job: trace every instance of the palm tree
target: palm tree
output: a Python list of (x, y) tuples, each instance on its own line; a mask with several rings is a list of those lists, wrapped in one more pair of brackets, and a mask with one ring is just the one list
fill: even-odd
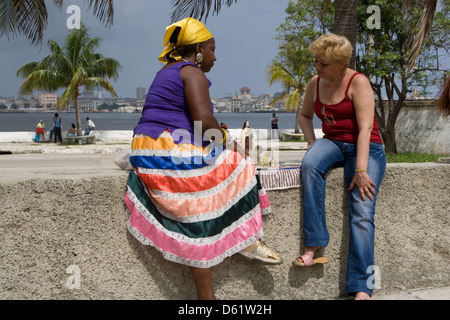
[(74, 102), (76, 113), (77, 131), (77, 135), (82, 135), (81, 128), (81, 122), (78, 104), (78, 98), (80, 95), (80, 87), (84, 86), (85, 89), (90, 90), (97, 87), (101, 87), (107, 90), (115, 97), (118, 97), (111, 83), (103, 77), (118, 79), (119, 62), (111, 58), (106, 58), (93, 51), (100, 45), (101, 38), (90, 38), (86, 28), (83, 23), (80, 29), (73, 29), (66, 38), (63, 47), (59, 46), (54, 40), (47, 41), (51, 52), (52, 53), (39, 62), (31, 62), (21, 67), (17, 72), (17, 76), (21, 76), (26, 79), (19, 90), (20, 95), (30, 94), (35, 90), (49, 91), (51, 92), (61, 88), (67, 88), (59, 99), (56, 106), (60, 109), (67, 107), (70, 102)]
[[(0, 0), (0, 36), (14, 37), (18, 34), (23, 34), (35, 44), (40, 43), (43, 38), (43, 33), (47, 26), (47, 8), (44, 0)], [(107, 27), (113, 23), (114, 10), (113, 0), (88, 0), (89, 8), (93, 8), (93, 12)], [(54, 4), (61, 9), (63, 5), (63, 0), (53, 0)]]
[[(286, 111), (291, 111), (296, 110), (296, 119), (301, 108), (300, 108), (305, 87), (301, 80), (297, 77), (284, 66), (279, 62), (274, 60), (267, 70), (270, 86), (275, 82), (280, 82), (284, 90), (284, 91), (270, 102), (268, 106), (272, 106), (280, 101), (284, 101)], [(296, 121), (295, 129), (295, 133), (299, 133), (298, 121)]]
[[(270, 86), (275, 82), (280, 83), (284, 89), (283, 93), (278, 96), (268, 104), (271, 106), (275, 105), (278, 101), (283, 101), (287, 111), (292, 111), (296, 110), (296, 119), (301, 108), (302, 99), (304, 92), (309, 80), (314, 74), (314, 69), (307, 52), (308, 44), (312, 41), (304, 35), (301, 42), (288, 40), (291, 35), (285, 34), (282, 42), (279, 46), (280, 51), (276, 59), (273, 60), (266, 72)], [(295, 123), (295, 133), (299, 132), (298, 120)]]

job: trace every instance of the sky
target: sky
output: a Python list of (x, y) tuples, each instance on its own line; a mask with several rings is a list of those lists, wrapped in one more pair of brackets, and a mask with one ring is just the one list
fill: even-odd
[[(42, 44), (34, 45), (25, 36), (19, 35), (15, 39), (0, 37), (0, 96), (7, 97), (17, 96), (18, 90), (24, 79), (16, 77), (17, 70), (27, 63), (41, 60), (50, 53), (47, 43), (50, 38), (62, 45), (69, 30), (66, 23), (72, 13), (65, 13), (70, 5), (77, 5), (81, 10), (81, 20), (89, 29), (90, 37), (99, 37), (103, 40), (97, 51), (103, 55), (118, 60), (122, 67), (119, 73), (119, 80), (110, 80), (120, 98), (136, 98), (136, 87), (144, 87), (148, 89), (155, 74), (163, 65), (158, 58), (163, 49), (162, 44), (166, 26), (170, 25), (170, 16), (172, 9), (171, 0), (114, 0), (114, 21), (111, 27), (105, 27), (94, 15), (83, 0), (66, 0), (61, 11), (50, 0), (46, 2), (48, 13), (48, 26), (44, 33)], [(210, 94), (212, 98), (220, 98), (233, 95), (245, 86), (251, 89), (251, 94), (258, 95), (265, 93), (273, 94), (282, 91), (281, 85), (277, 84), (269, 85), (266, 74), (267, 67), (277, 54), (276, 30), (285, 19), (285, 11), (289, 0), (240, 0), (229, 7), (223, 5), (219, 15), (210, 14), (205, 24), (215, 38), (217, 62), (207, 76), (212, 83)]]

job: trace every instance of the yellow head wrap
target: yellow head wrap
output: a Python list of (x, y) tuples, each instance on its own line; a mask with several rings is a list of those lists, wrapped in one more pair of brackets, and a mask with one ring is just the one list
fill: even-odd
[[(199, 21), (190, 17), (174, 23), (166, 28), (166, 32), (164, 38), (164, 42), (163, 46), (166, 46), (159, 57), (159, 62), (168, 63), (165, 59), (166, 54), (172, 51), (176, 47), (180, 47), (192, 44), (199, 43), (211, 39), (213, 36), (203, 24)], [(176, 43), (169, 43), (171, 37), (177, 27), (181, 27)], [(171, 54), (171, 57), (178, 61), (181, 61), (181, 56), (175, 54)]]

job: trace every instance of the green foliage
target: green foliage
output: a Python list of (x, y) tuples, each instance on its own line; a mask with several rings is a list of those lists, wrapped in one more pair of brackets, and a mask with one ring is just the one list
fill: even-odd
[(271, 104), (274, 104), (277, 100), (285, 99), (285, 105), (287, 110), (296, 110), (300, 105), (303, 94), (309, 80), (314, 74), (313, 58), (308, 51), (309, 44), (313, 41), (325, 31), (330, 29), (332, 20), (332, 10), (328, 10), (324, 1), (302, 0), (300, 1), (289, 1), (286, 11), (286, 19), (277, 30), (277, 36), (275, 37), (278, 41), (279, 52), (276, 58), (272, 62), (267, 71), (268, 80), (270, 84), (277, 82), (281, 83), (284, 89), (284, 93), (276, 98)]
[[(423, 43), (420, 55), (415, 67), (410, 74), (408, 70), (408, 59), (410, 52), (410, 45), (418, 31), (418, 23), (424, 8), (424, 4), (412, 2), (410, 7), (404, 7), (404, 1), (394, 0), (359, 0), (358, 5), (358, 51), (357, 68), (371, 79), (374, 89), (384, 87), (385, 91), (392, 91), (396, 90), (395, 86), (392, 82), (395, 78), (399, 84), (405, 85), (404, 89), (400, 87), (395, 93), (397, 99), (404, 99), (400, 94), (406, 95), (414, 87), (420, 88), (423, 95), (429, 95), (427, 89), (438, 83), (442, 75), (436, 67), (437, 53), (436, 48), (446, 48), (448, 55), (449, 41), (448, 34), (449, 30), (448, 0), (444, 1), (447, 5), (439, 8), (433, 21), (433, 28), (427, 41)], [(381, 13), (380, 29), (368, 29), (366, 23), (367, 7), (374, 4), (380, 7)], [(386, 87), (386, 77), (389, 78), (390, 87)]]
[(403, 152), (405, 153), (390, 154), (386, 154), (387, 162), (390, 163), (415, 163), (434, 162), (438, 161), (439, 158), (448, 157), (448, 155), (425, 154), (421, 153), (409, 152)]

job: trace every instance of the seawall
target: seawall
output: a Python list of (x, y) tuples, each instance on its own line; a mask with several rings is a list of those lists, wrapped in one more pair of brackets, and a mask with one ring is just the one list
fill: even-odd
[[(155, 249), (143, 246), (127, 232), (123, 201), (127, 172), (119, 170), (115, 173), (87, 177), (63, 177), (9, 180), (0, 184), (0, 230), (1, 238), (0, 257), (0, 299), (196, 299), (193, 280), (187, 267), (165, 261)], [(449, 255), (450, 169), (450, 164), (427, 163), (423, 164), (389, 164), (377, 201), (375, 255), (377, 277), (375, 294), (383, 294), (400, 289), (404, 290), (434, 286), (450, 285)], [(337, 299), (344, 291), (348, 236), (348, 202), (346, 197), (342, 169), (335, 169), (328, 176), (326, 201), (327, 219), (331, 240), (324, 254), (330, 257), (330, 263), (309, 268), (294, 268), (290, 262), (299, 255), (303, 243), (302, 221), (303, 211), (300, 200), (301, 188), (268, 191), (274, 213), (264, 218), (265, 242), (271, 247), (277, 250), (285, 261), (279, 266), (267, 266), (249, 262), (236, 255), (213, 268), (213, 279), (217, 296), (226, 299)]]

